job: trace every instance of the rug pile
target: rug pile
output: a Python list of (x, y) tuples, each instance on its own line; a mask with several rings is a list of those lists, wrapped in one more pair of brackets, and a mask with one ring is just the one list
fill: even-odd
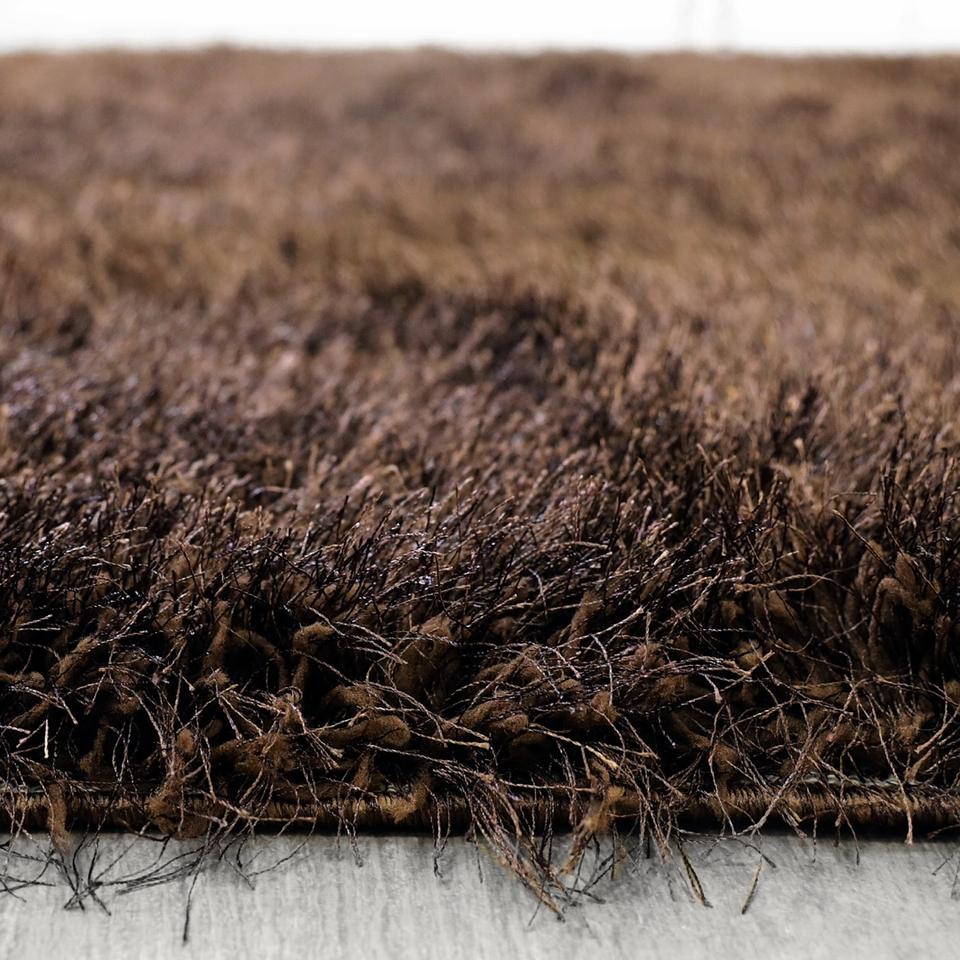
[(214, 50), (202, 54), (18, 56), (0, 59), (0, 801), (10, 825), (52, 830), (124, 828), (203, 837), (270, 826), (468, 830), (488, 841), (531, 882), (554, 869), (539, 836), (573, 830), (573, 863), (596, 835), (635, 829), (662, 846), (689, 820), (732, 831), (778, 819), (799, 829), (892, 826), (905, 833), (957, 824), (960, 807), (960, 519), (957, 506), (960, 390), (960, 61), (577, 56), (470, 57), (438, 52), (320, 56)]

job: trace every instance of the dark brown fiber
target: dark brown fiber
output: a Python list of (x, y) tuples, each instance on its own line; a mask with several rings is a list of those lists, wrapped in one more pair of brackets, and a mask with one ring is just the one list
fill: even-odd
[(663, 848), (686, 817), (737, 830), (770, 821), (913, 829), (955, 826), (960, 798), (960, 526), (957, 508), (960, 270), (960, 61), (463, 56), (433, 51), (317, 56), (216, 50), (200, 54), (17, 56), (0, 59), (0, 800), (12, 826), (148, 828), (179, 835), (231, 834), (261, 824), (353, 829), (417, 826), (484, 836), (534, 886), (557, 875), (535, 832), (574, 829), (572, 864), (596, 835), (636, 828)]

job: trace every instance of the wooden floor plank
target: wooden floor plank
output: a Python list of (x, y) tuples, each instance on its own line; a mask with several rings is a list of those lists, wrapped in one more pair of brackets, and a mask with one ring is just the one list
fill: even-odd
[[(23, 958), (197, 958), (280, 957), (437, 958), (571, 958), (594, 954), (609, 960), (628, 957), (807, 958), (956, 958), (960, 944), (959, 847), (956, 843), (920, 843), (910, 847), (889, 839), (814, 845), (781, 835), (763, 838), (764, 864), (748, 911), (741, 915), (760, 861), (757, 850), (734, 840), (688, 843), (687, 850), (710, 906), (698, 904), (678, 858), (671, 865), (640, 857), (616, 881), (602, 881), (594, 891), (601, 900), (566, 909), (562, 922), (545, 910), (481, 848), (452, 839), (435, 874), (432, 841), (415, 837), (363, 838), (356, 849), (328, 837), (260, 839), (245, 848), (242, 857), (247, 879), (225, 861), (202, 872), (192, 891), (188, 941), (182, 938), (191, 879), (183, 878), (124, 896), (117, 885), (98, 890), (109, 914), (88, 897), (81, 908), (64, 909), (71, 892), (56, 868), (20, 858), (1, 860), (7, 880), (38, 876), (49, 885), (22, 889), (0, 899), (0, 956)], [(109, 881), (144, 870), (158, 857), (156, 843), (112, 837), (101, 840), (94, 872), (127, 851), (102, 879)], [(78, 862), (87, 870), (91, 851), (83, 850)], [(43, 845), (27, 850), (20, 840), (18, 851), (41, 854)], [(168, 848), (166, 858), (190, 847)]]

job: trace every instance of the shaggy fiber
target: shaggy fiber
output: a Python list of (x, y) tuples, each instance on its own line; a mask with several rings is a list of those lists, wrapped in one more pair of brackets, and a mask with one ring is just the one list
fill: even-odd
[(206, 837), (266, 824), (365, 829), (406, 825), (474, 831), (535, 885), (558, 876), (535, 833), (573, 829), (572, 866), (594, 836), (630, 827), (664, 846), (687, 817), (735, 830), (777, 818), (796, 826), (953, 826), (960, 811), (960, 522), (957, 505), (960, 279), (960, 61), (771, 60), (604, 56), (471, 57), (435, 52), (322, 56), (214, 50), (202, 54), (23, 56), (0, 59), (0, 800), (12, 824), (48, 826), (56, 840), (69, 828), (133, 827)]

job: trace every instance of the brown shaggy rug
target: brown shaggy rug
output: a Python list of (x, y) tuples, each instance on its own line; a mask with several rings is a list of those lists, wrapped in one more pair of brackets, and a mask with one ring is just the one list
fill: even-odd
[(305, 56), (217, 50), (201, 54), (17, 56), (0, 59), (0, 803), (13, 826), (48, 826), (56, 842), (71, 828), (145, 828), (210, 838), (263, 825), (468, 830), (492, 844), (532, 884), (560, 882), (541, 836), (573, 829), (572, 865), (596, 835), (632, 829), (663, 847), (689, 821), (742, 830), (776, 819), (794, 826), (944, 828), (960, 820), (960, 518), (958, 512), (960, 353), (960, 61), (579, 56), (471, 57), (437, 52)]

